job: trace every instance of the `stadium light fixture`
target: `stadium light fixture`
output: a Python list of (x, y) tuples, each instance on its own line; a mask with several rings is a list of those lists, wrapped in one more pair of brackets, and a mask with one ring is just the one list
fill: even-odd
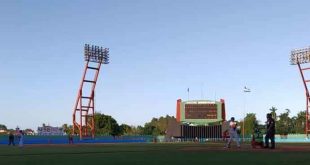
[(97, 46), (86, 44), (85, 43), (84, 50), (84, 55), (85, 61), (96, 62), (94, 63), (108, 64), (109, 62), (109, 48), (105, 48)]
[(310, 47), (307, 48), (299, 49), (292, 50), (291, 53), (291, 57), (290, 61), (291, 65), (295, 65), (299, 64), (310, 63)]
[(245, 86), (243, 90), (243, 92), (251, 92), (251, 90)]

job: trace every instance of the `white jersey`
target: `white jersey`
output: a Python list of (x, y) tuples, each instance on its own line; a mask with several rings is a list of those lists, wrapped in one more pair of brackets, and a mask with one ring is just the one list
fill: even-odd
[(20, 134), (19, 145), (19, 147), (23, 147), (24, 139), (24, 135), (22, 134)]
[(229, 126), (230, 124), (230, 131), (235, 131), (237, 126), (237, 123), (234, 121), (230, 121)]

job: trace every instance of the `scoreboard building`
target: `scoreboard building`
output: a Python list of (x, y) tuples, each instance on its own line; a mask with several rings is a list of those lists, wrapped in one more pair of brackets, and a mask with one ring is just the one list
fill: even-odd
[(220, 99), (220, 101), (202, 100), (197, 100), (183, 101), (181, 99), (177, 100), (176, 115), (176, 120), (168, 122), (168, 127), (166, 136), (168, 138), (175, 137), (180, 138), (186, 140), (184, 141), (195, 139), (212, 139), (217, 140), (222, 138), (223, 132), (223, 124), (226, 119), (225, 110), (225, 103), (223, 99)]
[(223, 99), (219, 100), (221, 101), (200, 100), (183, 101), (181, 99), (177, 100), (177, 108), (176, 117), (177, 121), (183, 124), (198, 125), (208, 125), (214, 123), (218, 123), (224, 121), (225, 121), (225, 104)]

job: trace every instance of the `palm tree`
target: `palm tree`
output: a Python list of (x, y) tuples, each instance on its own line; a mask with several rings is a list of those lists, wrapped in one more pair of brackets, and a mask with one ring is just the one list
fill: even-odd
[(277, 108), (273, 106), (269, 109), (271, 112), (271, 114), (274, 119), (277, 120), (277, 115), (276, 114)]
[(306, 115), (306, 111), (301, 111), (297, 114), (296, 121), (296, 132), (299, 133), (304, 133), (305, 131)]

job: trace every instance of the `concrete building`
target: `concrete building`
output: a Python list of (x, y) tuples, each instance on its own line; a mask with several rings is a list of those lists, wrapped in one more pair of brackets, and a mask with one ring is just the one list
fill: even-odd
[(37, 132), (37, 134), (42, 136), (57, 135), (63, 135), (65, 134), (63, 128), (61, 127), (57, 127), (47, 126), (44, 124), (43, 123), (42, 127), (38, 127)]

